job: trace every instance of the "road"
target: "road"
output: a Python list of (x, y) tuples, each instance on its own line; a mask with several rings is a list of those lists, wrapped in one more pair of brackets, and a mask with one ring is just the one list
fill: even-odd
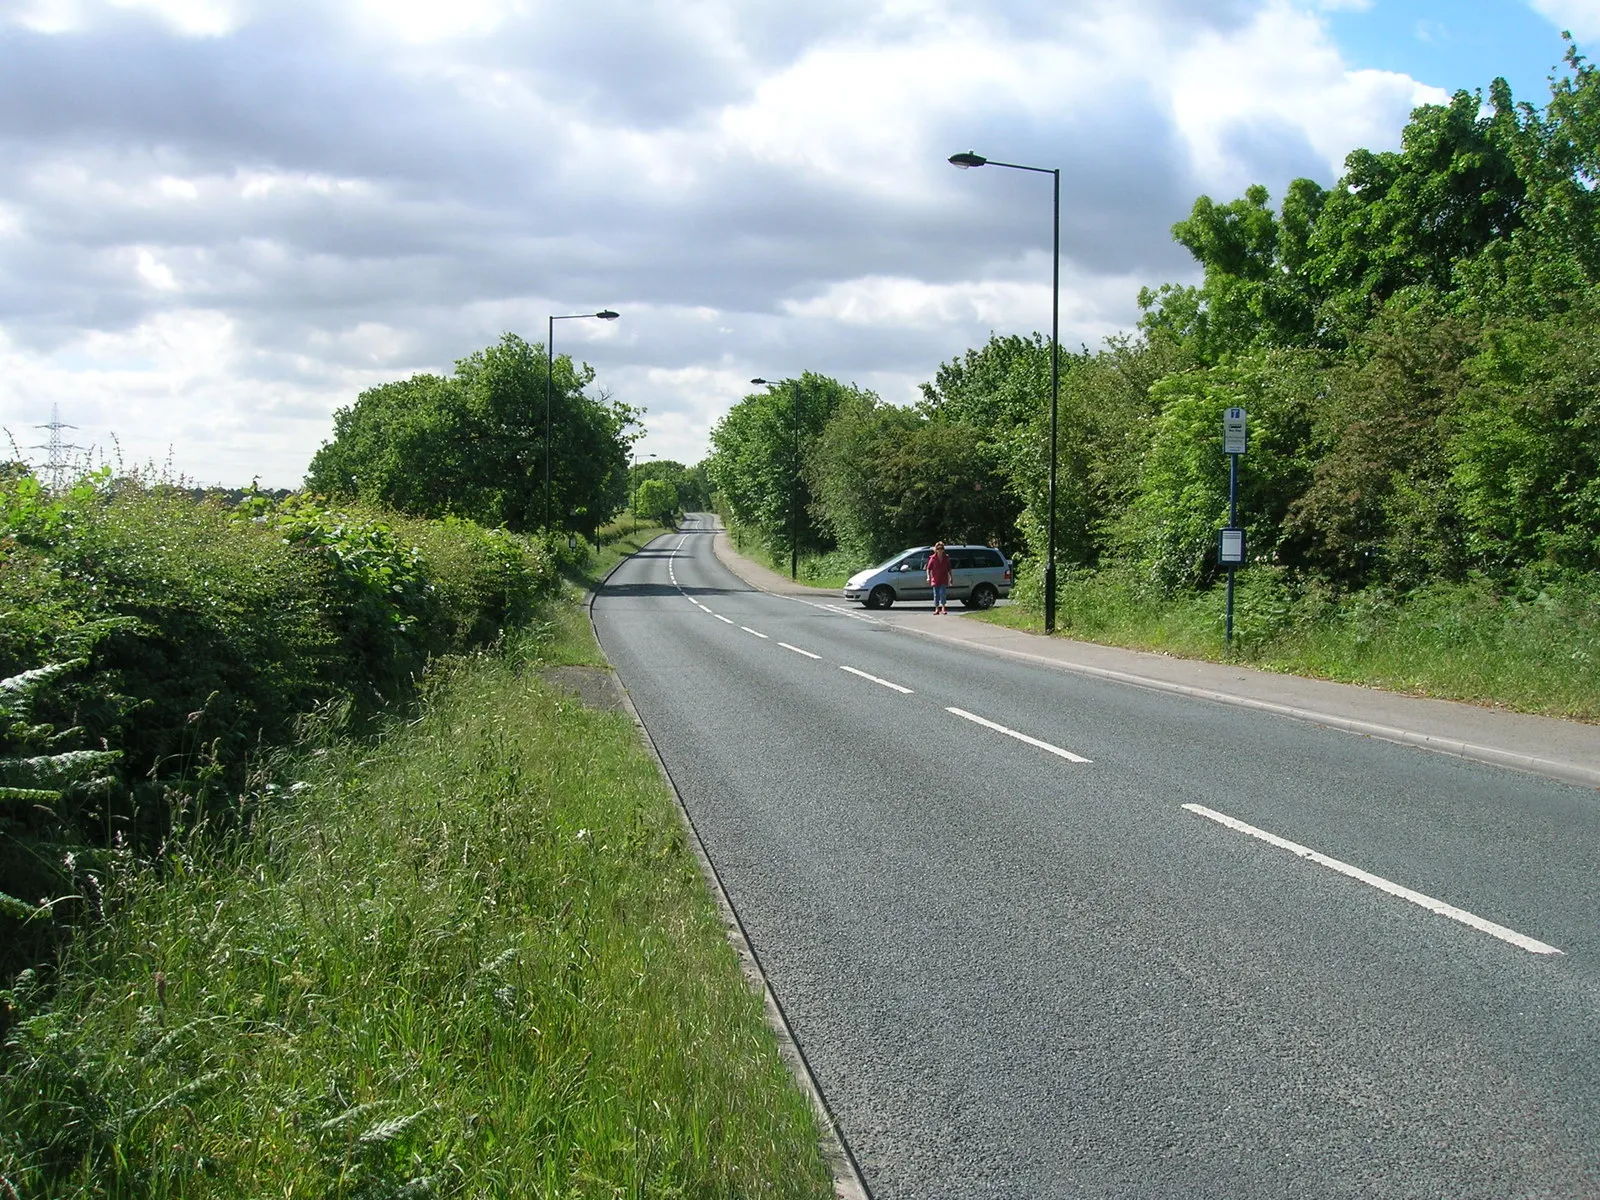
[(1600, 1197), (1600, 798), (1594, 791), (1245, 710), (1031, 665), (897, 631), (893, 616), (757, 592), (717, 562), (705, 520), (658, 540), (615, 572), (592, 607), (602, 645), (656, 744), (866, 1178), (878, 1200), (956, 1197), (1440, 1197)]

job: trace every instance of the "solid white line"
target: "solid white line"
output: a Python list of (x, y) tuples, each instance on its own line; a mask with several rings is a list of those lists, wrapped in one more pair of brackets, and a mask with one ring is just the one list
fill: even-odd
[(1559, 949), (1441, 901), (1397, 884), (1226, 815), (1193, 803), (1186, 803), (1181, 807), (1234, 830), (1246, 834), (1376, 888), (1535, 954), (1563, 955)]
[(746, 626), (739, 627), (744, 631), (764, 640), (768, 639), (768, 635), (759, 632)]
[(850, 666), (841, 665), (841, 669), (868, 680), (906, 695), (913, 694), (912, 689), (907, 688), (867, 673)]
[(719, 614), (713, 613), (711, 615), (715, 616), (715, 618), (731, 625), (735, 624), (734, 621)]
[(778, 642), (779, 645), (794, 652), (814, 660), (820, 660), (821, 656), (785, 642)]
[(877, 618), (865, 615), (834, 604), (818, 604), (808, 601), (800, 601), (811, 606), (861, 621), (872, 623), (882, 623)]
[(990, 729), (994, 730), (1074, 763), (1087, 764), (1092, 760), (1001, 725), (966, 711), (959, 708), (949, 707), (946, 711)]

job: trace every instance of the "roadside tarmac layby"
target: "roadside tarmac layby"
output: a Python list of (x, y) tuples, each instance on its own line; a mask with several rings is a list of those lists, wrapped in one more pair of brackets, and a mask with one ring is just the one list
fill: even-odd
[[(926, 607), (894, 608), (893, 626), (924, 637), (983, 648), (998, 654), (1140, 686), (1288, 716), (1329, 727), (1600, 789), (1600, 726), (1449, 701), (1422, 698), (1360, 686), (1112, 647), (1009, 629), (978, 620), (937, 617)], [(720, 527), (713, 540), (716, 556), (751, 587), (808, 604), (846, 607), (838, 591), (803, 586), (739, 554)]]

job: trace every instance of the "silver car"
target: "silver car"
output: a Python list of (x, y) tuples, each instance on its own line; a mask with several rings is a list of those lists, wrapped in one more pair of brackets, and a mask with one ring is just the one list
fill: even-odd
[[(932, 600), (932, 587), (926, 580), (926, 564), (933, 547), (925, 546), (899, 552), (879, 565), (860, 572), (850, 578), (843, 589), (844, 599), (860, 602), (869, 609), (888, 608), (897, 601)], [(997, 600), (1008, 596), (1013, 582), (1011, 564), (999, 550), (989, 546), (955, 545), (945, 547), (953, 568), (949, 596), (970, 608), (987, 609)]]

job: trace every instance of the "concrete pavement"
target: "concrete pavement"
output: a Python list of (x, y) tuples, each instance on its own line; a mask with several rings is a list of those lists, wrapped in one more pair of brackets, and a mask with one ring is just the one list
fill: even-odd
[[(1244, 666), (1185, 659), (1012, 630), (978, 620), (956, 609), (943, 618), (921, 609), (895, 609), (890, 624), (919, 636), (978, 647), (1001, 655), (1126, 683), (1294, 717), (1313, 723), (1600, 789), (1600, 726), (1259, 670)], [(809, 603), (845, 603), (836, 590), (805, 587), (739, 554), (723, 530), (714, 539), (715, 554), (733, 572), (755, 588)]]

